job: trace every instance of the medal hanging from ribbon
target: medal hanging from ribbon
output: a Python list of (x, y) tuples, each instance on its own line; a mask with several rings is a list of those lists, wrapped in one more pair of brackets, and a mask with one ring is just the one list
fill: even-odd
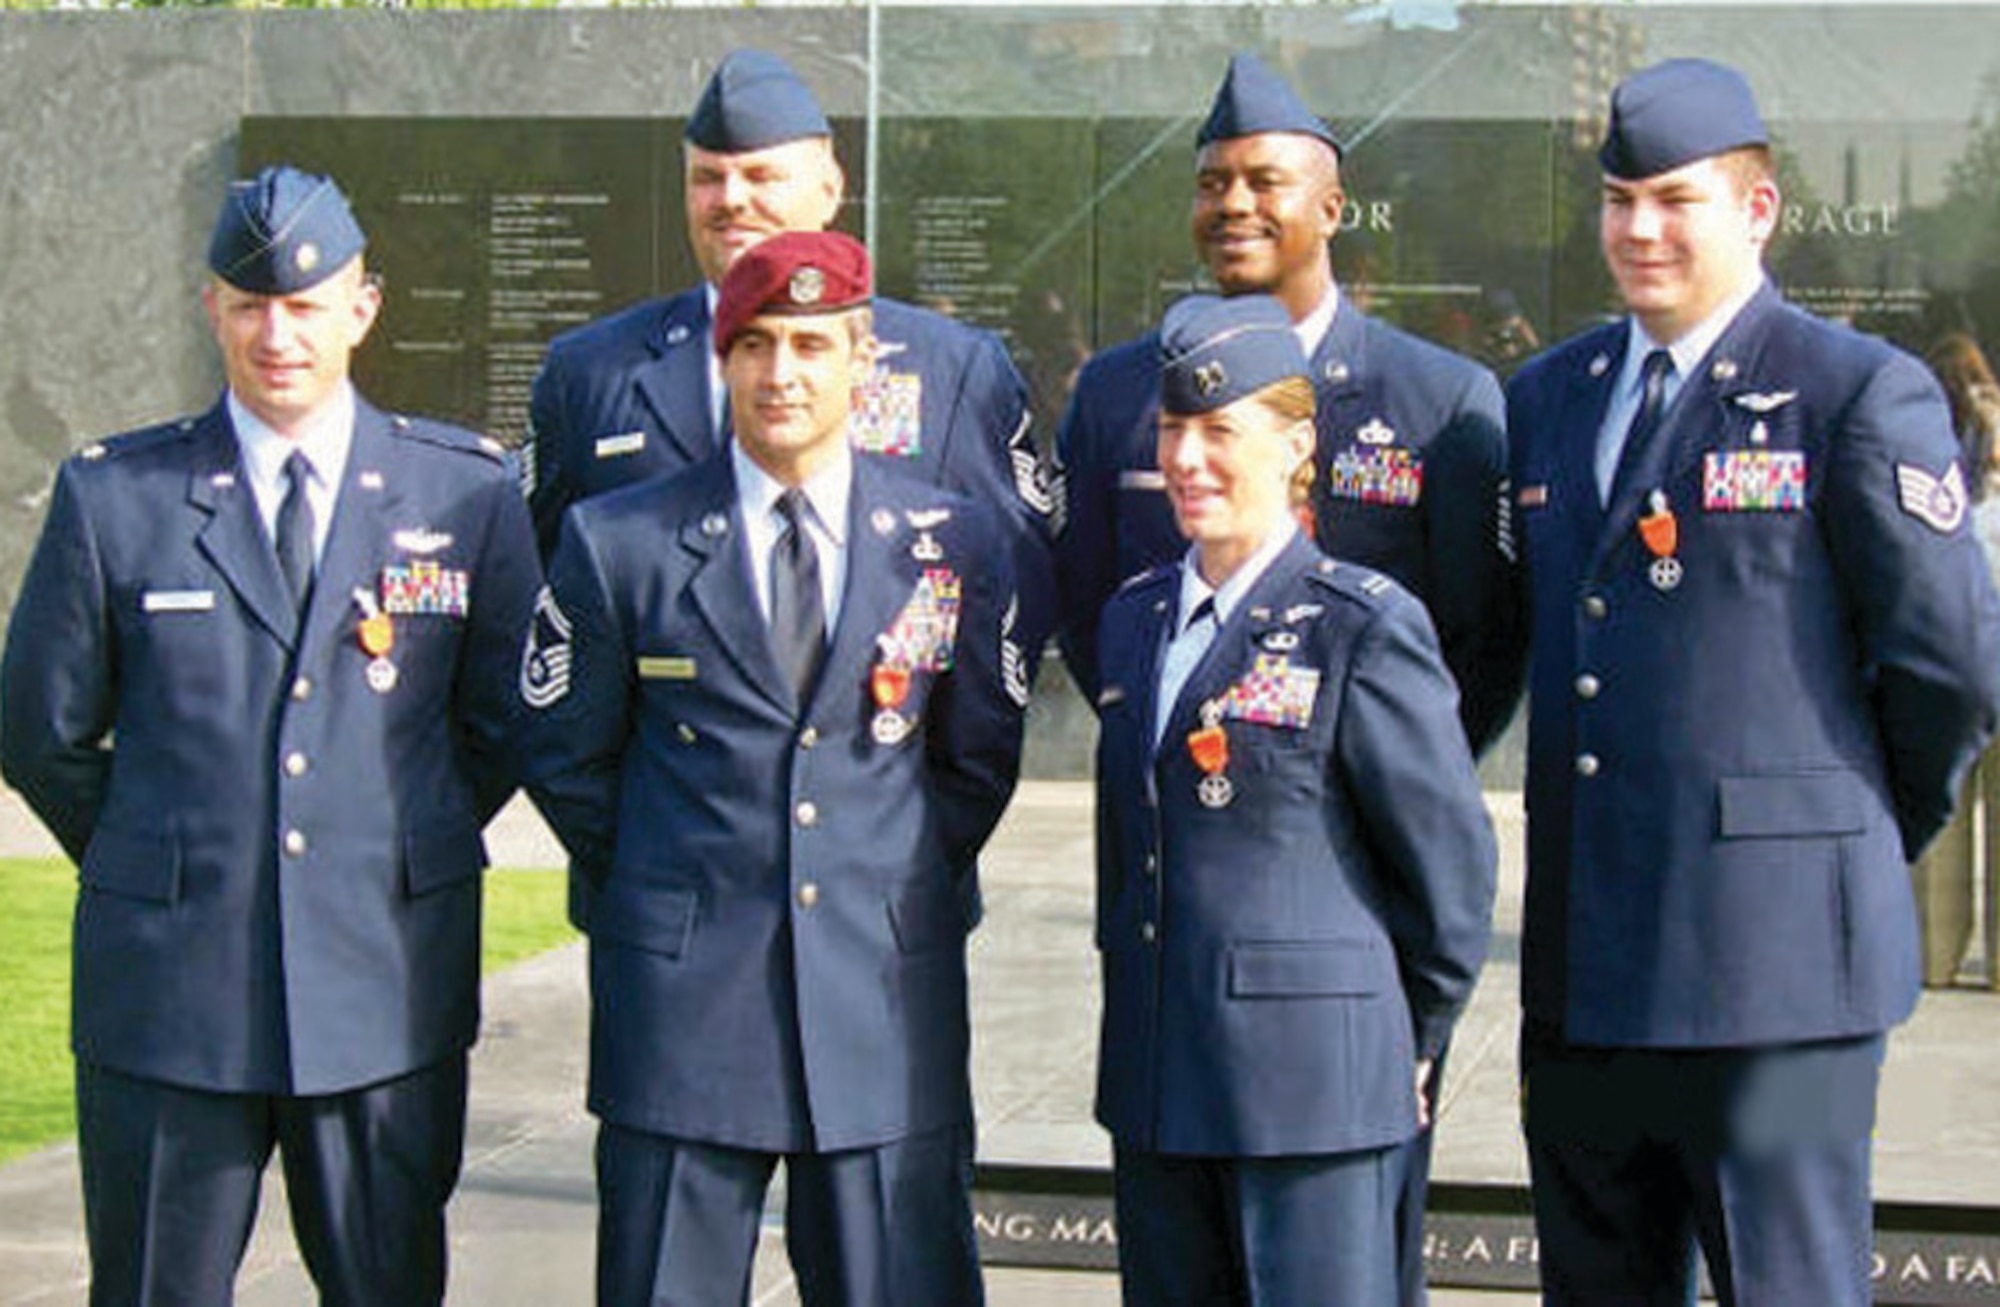
[(1222, 724), (1222, 704), (1212, 701), (1203, 706), (1201, 713), (1202, 726), (1187, 736), (1187, 744), (1191, 757), (1203, 774), (1197, 785), (1197, 798), (1206, 808), (1219, 809), (1228, 806), (1233, 798), (1233, 784), (1226, 774), (1230, 756), (1228, 736)]
[(1678, 545), (1678, 521), (1663, 491), (1657, 489), (1649, 493), (1646, 513), (1639, 519), (1638, 530), (1642, 541), (1653, 556), (1649, 569), (1649, 578), (1653, 587), (1665, 593), (1679, 587), (1684, 574), (1682, 565), (1676, 556)]
[(912, 670), (905, 664), (883, 662), (873, 668), (870, 675), (870, 693), (877, 710), (871, 722), (871, 736), (877, 743), (893, 746), (908, 737), (913, 721), (900, 710), (907, 701), (912, 681)]
[(369, 686), (378, 693), (387, 693), (395, 687), (398, 679), (398, 669), (388, 656), (395, 646), (395, 632), (393, 621), (370, 590), (357, 586), (351, 593), (362, 615), (355, 632), (359, 646), (371, 659), (366, 668), (366, 679)]

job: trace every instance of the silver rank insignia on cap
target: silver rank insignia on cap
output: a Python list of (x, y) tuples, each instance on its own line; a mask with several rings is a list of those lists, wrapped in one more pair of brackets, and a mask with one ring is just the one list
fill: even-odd
[(817, 304), (822, 298), (825, 290), (825, 280), (823, 272), (815, 267), (807, 266), (796, 270), (791, 276), (788, 287), (789, 298), (796, 304), (803, 305)]
[(309, 273), (320, 263), (320, 251), (314, 243), (304, 242), (299, 245), (294, 254), (294, 264), (301, 273)]
[(1193, 377), (1197, 391), (1204, 396), (1210, 396), (1219, 392), (1227, 382), (1227, 371), (1219, 360), (1198, 366), (1194, 369)]

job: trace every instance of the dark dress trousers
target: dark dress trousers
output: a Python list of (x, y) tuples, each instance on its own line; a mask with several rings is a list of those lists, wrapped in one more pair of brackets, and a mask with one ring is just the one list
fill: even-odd
[[(163, 1208), (249, 1202), (279, 1116), (302, 1100), (372, 1093), (391, 1135), (398, 1117), (441, 1125), (412, 1162), (407, 1191), (390, 1183), (348, 1227), (301, 1232), (301, 1239), (376, 1240), (412, 1221), (431, 1222), (434, 1287), (388, 1276), (328, 1301), (432, 1301), (442, 1290), (442, 1206), (458, 1167), (464, 1055), (477, 1027), (482, 826), (510, 793), (520, 645), (541, 579), (530, 524), (499, 448), (456, 429), (381, 413), (357, 400), (353, 441), (308, 608), (299, 616), (258, 513), (226, 409), (92, 445), (65, 463), (8, 632), (0, 764), (80, 869), (74, 940), (74, 1046), (83, 1083), (82, 1143), (93, 1251), (153, 1265), (151, 1293), (169, 1294), (176, 1273), (229, 1283), (248, 1225), (222, 1232), (218, 1266), (188, 1269), (199, 1240), (156, 1237), (149, 1217)], [(136, 1114), (156, 1113), (171, 1136), (173, 1096), (202, 1101), (237, 1163), (125, 1167)], [(301, 1132), (299, 1163), (334, 1169), (352, 1162), (350, 1136)], [(378, 657), (360, 646), (365, 605), (388, 608), (394, 645)], [(381, 1087), (408, 1080), (419, 1102), (403, 1105)], [(98, 1219), (114, 1207), (142, 1224)], [(151, 1300), (107, 1289), (104, 1301)]]
[[(1233, 1211), (1290, 1232), (1243, 1272), (1256, 1302), (1283, 1302), (1298, 1266), (1321, 1267), (1315, 1248), (1362, 1231), (1373, 1251), (1350, 1260), (1327, 1301), (1394, 1302), (1395, 1149), (1416, 1134), (1414, 1063), (1439, 1053), (1486, 957), (1497, 851), (1449, 681), (1423, 607), (1387, 576), (1326, 557), (1300, 537), (1249, 588), (1188, 678), (1155, 751), (1153, 729), (1161, 652), (1179, 600), (1179, 567), (1156, 569), (1127, 584), (1107, 605), (1101, 627), (1097, 936), (1103, 968), (1104, 1006), (1096, 1110), (1123, 1157), (1145, 1154), (1162, 1176), (1174, 1172), (1162, 1159), (1209, 1159), (1223, 1170), (1189, 1182), (1231, 1189)], [(1199, 1283), (1223, 1232), (1192, 1222), (1163, 1222), (1140, 1186), (1119, 1186), (1127, 1292), (1140, 1301), (1177, 1301), (1142, 1286)], [(1230, 799), (1220, 807), (1203, 801), (1205, 769), (1189, 744), (1210, 704), (1222, 704)], [(1365, 1185), (1332, 1184), (1333, 1173), (1374, 1152)], [(1286, 1206), (1318, 1187), (1350, 1196), (1297, 1213)], [(1162, 1192), (1160, 1210), (1214, 1207)]]
[[(1362, 314), (1344, 301), (1310, 363), (1318, 406), (1313, 502), (1317, 542), (1328, 555), (1366, 565), (1394, 577), (1425, 603), (1461, 697), (1460, 716), (1476, 755), (1503, 731), (1519, 697), (1523, 641), (1509, 587), (1513, 548), (1505, 498), (1506, 446), (1500, 389), (1490, 373), (1470, 361)], [(1057, 438), (1066, 496), (1065, 525), (1057, 550), (1062, 605), (1061, 642), (1070, 671), (1091, 698), (1097, 689), (1097, 621), (1121, 581), (1178, 556), (1185, 547), (1165, 496), (1155, 450), (1160, 370), (1156, 333), (1097, 354), (1084, 368)]]
[[(2000, 705), (2000, 613), (1977, 544), (1966, 529), (1964, 485), (1942, 396), (1917, 360), (1790, 307), (1767, 285), (1725, 330), (1601, 506), (1592, 456), (1629, 335), (1623, 322), (1578, 336), (1532, 362), (1509, 385), (1513, 470), (1534, 646), (1528, 787), (1529, 855), (1523, 969), (1525, 1083), (1546, 1279), (1560, 1301), (1652, 1301), (1685, 1274), (1691, 1223), (1699, 1223), (1712, 1268), (1742, 1302), (1864, 1302), (1868, 1133), (1881, 1034), (1910, 1014), (1918, 992), (1917, 932), (1906, 865), (1943, 823)], [(1798, 1151), (1793, 1172), (1757, 1177), (1760, 1205), (1739, 1182), (1746, 1148), (1760, 1144), (1756, 1085), (1772, 1078), (1827, 1084), (1834, 1106), (1799, 1109), (1823, 1147)], [(1607, 1275), (1622, 1219), (1680, 1231), (1679, 1264)], [(1758, 1249), (1816, 1246), (1771, 1231), (1818, 1228), (1836, 1216), (1838, 1255), (1775, 1271)], [(1603, 1093), (1633, 1079), (1633, 1059), (1665, 1059), (1640, 1082), (1690, 1086), (1663, 1111), (1656, 1095)], [(1607, 1105), (1579, 1143), (1570, 1108), (1579, 1098)], [(1612, 1174), (1568, 1184), (1593, 1148)], [(1684, 1201), (1644, 1210), (1647, 1184)], [(1835, 1189), (1799, 1181), (1810, 1168)]]
[[(803, 705), (780, 670), (755, 596), (731, 460), (724, 457), (573, 508), (551, 569), (552, 599), (569, 631), (569, 687), (536, 711), (533, 793), (597, 894), (591, 929), (592, 1036), (589, 1105), (606, 1125), (600, 1158), (621, 1132), (648, 1135), (655, 1180), (635, 1181), (636, 1149), (607, 1170), (600, 1265), (637, 1268), (601, 1283), (603, 1302), (645, 1302), (664, 1289), (651, 1258), (629, 1256), (624, 1237), (672, 1237), (714, 1202), (677, 1205), (661, 1170), (688, 1155), (708, 1190), (731, 1170), (741, 1210), (723, 1237), (676, 1245), (726, 1283), (748, 1262), (765, 1175), (780, 1156), (802, 1190), (844, 1153), (903, 1177), (898, 1185), (847, 1185), (841, 1219), (793, 1247), (803, 1281), (870, 1263), (885, 1204), (899, 1191), (944, 1194), (905, 1213), (911, 1247), (953, 1244), (956, 1257), (917, 1261), (896, 1302), (971, 1302), (978, 1280), (965, 1185), (970, 1158), (965, 883), (1015, 784), (1022, 710), (1003, 685), (1003, 627), (1013, 591), (1006, 549), (987, 509), (868, 459), (855, 460), (844, 594), (815, 690)], [(889, 649), (929, 646), (902, 683)], [(651, 1193), (655, 1213), (637, 1222), (619, 1196)], [(881, 728), (884, 696), (900, 696), (899, 729)]]

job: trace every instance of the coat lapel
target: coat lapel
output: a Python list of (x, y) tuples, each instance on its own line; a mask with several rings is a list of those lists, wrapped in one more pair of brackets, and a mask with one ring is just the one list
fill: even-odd
[(1560, 434), (1560, 446), (1550, 472), (1556, 483), (1551, 489), (1552, 501), (1563, 506), (1577, 538), (1578, 556), (1591, 557), (1604, 541), (1605, 507), (1598, 493), (1595, 466), (1597, 444), (1629, 340), (1629, 331), (1622, 326), (1604, 332), (1595, 347), (1579, 352), (1580, 365), (1570, 375), (1562, 397), (1563, 411), (1552, 425)]
[(385, 547), (396, 524), (393, 519), (402, 480), (398, 443), (386, 415), (357, 398), (353, 438), (306, 617), (306, 649), (315, 650), (352, 629), (362, 615), (353, 594), (358, 588), (379, 594), (379, 577), (386, 562)]
[(1163, 761), (1178, 741), (1200, 727), (1200, 706), (1222, 695), (1247, 669), (1247, 663), (1256, 650), (1244, 633), (1254, 610), (1273, 607), (1273, 596), (1284, 593), (1316, 559), (1316, 549), (1302, 536), (1296, 536), (1266, 569), (1230, 613), (1185, 682), (1159, 741), (1159, 755)]
[(1322, 459), (1330, 456), (1329, 439), (1335, 433), (1356, 426), (1354, 409), (1363, 397), (1367, 365), (1366, 318), (1344, 297), (1309, 366), (1319, 402), (1318, 430)]
[(669, 441), (679, 449), (684, 464), (698, 463), (712, 456), (722, 447), (710, 420), (708, 358), (709, 321), (704, 290), (698, 288), (671, 300), (649, 345), (656, 358), (636, 373), (635, 384)]
[(744, 679), (784, 715), (797, 716), (796, 696), (778, 665), (770, 643), (769, 628), (757, 604), (735, 479), (725, 460), (711, 460), (696, 510), (683, 522), (679, 534), (680, 546), (694, 556), (694, 570), (687, 589), (698, 611)]
[[(1593, 570), (1603, 567), (1624, 544), (1638, 546), (1637, 523), (1651, 491), (1688, 484), (1688, 475), (1722, 425), (1729, 397), (1745, 388), (1742, 379), (1754, 361), (1747, 354), (1762, 335), (1760, 324), (1777, 297), (1768, 284), (1747, 304), (1681, 386), (1653, 438), (1622, 485), (1617, 500), (1607, 507)], [(1682, 515), (1699, 510), (1699, 502), (1671, 502), (1672, 511)]]
[(199, 420), (200, 430), (190, 473), (188, 500), (209, 519), (197, 534), (196, 544), (260, 624), (289, 651), (296, 646), (299, 625), (291, 596), (278, 567), (274, 548), (263, 525), (226, 409), (220, 404)]
[[(833, 630), (831, 645), (814, 692), (815, 707), (829, 694), (852, 694), (852, 688), (864, 682), (875, 656), (876, 637), (888, 630), (915, 588), (920, 563), (911, 555), (911, 531), (901, 503), (889, 494), (870, 459), (854, 459), (854, 479), (849, 501), (846, 572), (838, 621)], [(894, 518), (887, 532), (874, 526), (876, 510), (891, 512)], [(963, 571), (967, 561), (945, 558), (939, 565)]]

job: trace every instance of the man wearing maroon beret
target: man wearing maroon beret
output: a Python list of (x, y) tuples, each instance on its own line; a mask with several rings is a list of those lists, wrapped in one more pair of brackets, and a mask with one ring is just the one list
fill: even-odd
[(773, 236), (735, 260), (721, 286), (713, 326), (736, 428), (731, 447), (702, 464), (573, 506), (566, 516), (522, 677), (535, 742), (529, 787), (593, 888), (591, 1110), (600, 1118), (598, 1303), (608, 1307), (664, 1302), (721, 1307), (746, 1301), (766, 1189), (778, 1163), (786, 1165), (786, 1240), (805, 1304), (976, 1304), (983, 1300), (967, 1191), (973, 1139), (968, 1074), (965, 883), (1015, 784), (1022, 712), (1003, 684), (1014, 588), (1005, 533), (985, 507), (850, 452), (852, 390), (872, 362), (867, 253), (839, 233)]

